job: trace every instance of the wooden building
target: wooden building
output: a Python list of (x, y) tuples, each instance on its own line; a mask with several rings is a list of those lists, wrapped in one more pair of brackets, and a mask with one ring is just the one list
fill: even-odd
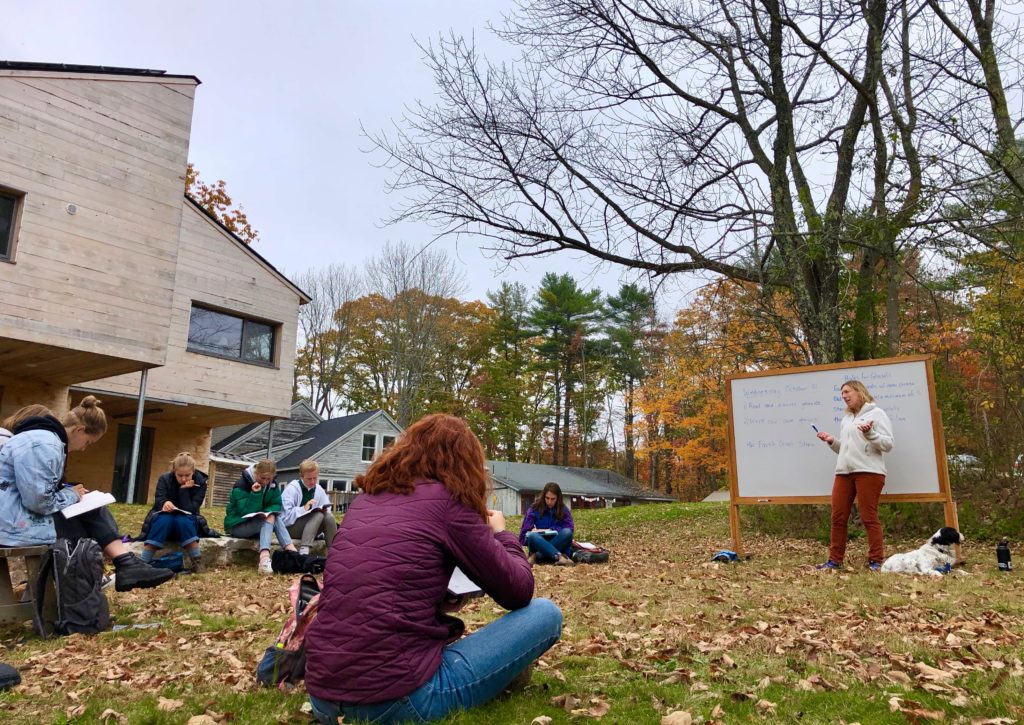
[(523, 515), (549, 481), (560, 485), (565, 503), (572, 509), (616, 507), (642, 503), (671, 502), (677, 499), (644, 489), (635, 482), (613, 471), (608, 470), (500, 461), (488, 461), (492, 482), (492, 490), (488, 506), (507, 515)]
[(68, 477), (125, 497), (140, 392), (144, 401), (135, 501), (151, 500), (154, 482), (177, 451), (192, 451), (206, 470), (212, 429), (289, 415), (298, 310), (309, 296), (183, 194), (196, 78), (153, 70), (0, 62), (0, 331), (0, 417), (36, 401), (61, 414), (88, 392), (99, 396), (111, 422), (108, 434), (86, 452), (69, 457)]
[(235, 478), (227, 485), (227, 476), (217, 476), (214, 501), (224, 496), (223, 486), (233, 484), (244, 467), (241, 461), (230, 462), (226, 456), (242, 456), (253, 460), (268, 457), (268, 443), (270, 447), (269, 457), (277, 463), (279, 481), (283, 482), (297, 478), (299, 465), (305, 459), (316, 460), (320, 470), (320, 481), (341, 511), (355, 494), (352, 480), (364, 471), (378, 453), (392, 444), (401, 433), (401, 428), (386, 412), (377, 410), (323, 420), (304, 400), (294, 403), (288, 421), (274, 421), (272, 441), (268, 422), (253, 424), (240, 429), (215, 430), (214, 455), (223, 459), (217, 462), (217, 470), (233, 470)]

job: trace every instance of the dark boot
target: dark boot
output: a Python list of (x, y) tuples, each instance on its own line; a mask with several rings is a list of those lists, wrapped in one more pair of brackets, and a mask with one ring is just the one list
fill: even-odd
[(206, 566), (203, 560), (201, 555), (198, 557), (190, 557), (191, 571), (194, 574), (200, 574), (206, 571)]
[(120, 592), (128, 591), (137, 588), (148, 588), (155, 587), (174, 577), (175, 573), (169, 569), (160, 569), (145, 563), (134, 554), (128, 553), (117, 557), (113, 561), (116, 570), (115, 589)]

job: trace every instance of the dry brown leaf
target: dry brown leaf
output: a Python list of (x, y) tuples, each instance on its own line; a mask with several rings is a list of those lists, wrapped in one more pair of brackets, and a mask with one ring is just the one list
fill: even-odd
[(692, 714), (688, 711), (673, 711), (662, 717), (660, 721), (660, 725), (692, 725), (693, 721)]
[(933, 680), (942, 680), (955, 679), (955, 674), (939, 669), (930, 666), (922, 662), (918, 662), (913, 664), (913, 669), (918, 672), (922, 678)]
[(158, 702), (157, 709), (161, 711), (175, 711), (184, 705), (183, 701), (161, 697), (159, 697)]
[(110, 708), (106, 708), (100, 715), (100, 721), (105, 722), (112, 719), (118, 722), (127, 722), (127, 717), (124, 715)]
[(570, 711), (571, 715), (591, 718), (596, 719), (602, 719), (610, 710), (610, 704), (605, 700), (598, 698), (592, 698), (589, 702), (590, 707), (586, 708), (578, 708)]
[(184, 620), (179, 620), (179, 624), (190, 627), (198, 627), (202, 625), (201, 620), (193, 619), (182, 619)]
[(536, 717), (531, 721), (531, 725), (549, 725), (552, 721), (551, 716), (541, 715)]
[(711, 717), (718, 719), (724, 717), (724, 710), (720, 705), (716, 704), (711, 713)]
[(555, 705), (564, 709), (568, 713), (572, 711), (580, 702), (573, 694), (565, 693), (565, 694), (553, 697), (550, 700), (551, 704)]
[(207, 714), (192, 716), (187, 722), (186, 725), (219, 725), (219, 723)]
[(999, 717), (995, 718), (974, 718), (970, 721), (971, 725), (1014, 725), (1017, 721), (1013, 719), (1004, 717)]
[(760, 698), (755, 705), (756, 709), (763, 714), (770, 714), (774, 713), (777, 706), (777, 704)]

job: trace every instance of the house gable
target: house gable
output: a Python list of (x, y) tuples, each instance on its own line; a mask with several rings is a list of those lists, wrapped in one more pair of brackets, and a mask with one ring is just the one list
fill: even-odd
[[(364, 472), (370, 463), (362, 460), (362, 440), (364, 434), (373, 434), (375, 438), (375, 455), (381, 450), (384, 436), (398, 437), (403, 430), (386, 412), (379, 410), (357, 415), (366, 417), (356, 421), (337, 435), (328, 437), (321, 436), (316, 441), (305, 446), (279, 462), (279, 471), (296, 470), (303, 459), (317, 460), (322, 478), (330, 480), (334, 479), (349, 480)], [(325, 421), (323, 426), (332, 421)]]

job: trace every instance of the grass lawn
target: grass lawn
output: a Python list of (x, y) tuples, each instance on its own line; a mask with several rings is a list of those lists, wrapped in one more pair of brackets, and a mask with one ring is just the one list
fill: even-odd
[[(537, 716), (550, 716), (550, 722), (656, 723), (674, 711), (687, 711), (694, 722), (913, 723), (931, 722), (1006, 723), (1024, 720), (1024, 596), (1019, 573), (999, 575), (992, 550), (965, 546), (968, 577), (917, 578), (867, 573), (864, 540), (853, 543), (845, 573), (818, 573), (812, 567), (825, 556), (825, 546), (811, 541), (746, 537), (754, 558), (736, 565), (712, 564), (709, 555), (728, 544), (727, 508), (721, 504), (675, 504), (574, 512), (580, 537), (613, 550), (608, 565), (536, 568), (537, 595), (554, 599), (567, 615), (563, 639), (542, 659), (526, 691), (445, 722), (528, 725)], [(254, 687), (254, 663), (276, 636), (285, 615), (289, 577), (260, 577), (254, 569), (230, 568), (178, 579), (155, 590), (108, 594), (116, 623), (161, 623), (158, 627), (42, 641), (24, 627), (3, 629), (4, 660), (21, 670), (23, 685), (0, 696), (0, 721), (7, 723), (120, 722), (141, 723), (208, 723), (307, 723), (302, 690), (289, 694)], [(501, 613), (491, 600), (482, 598), (461, 613), (472, 630)], [(119, 506), (114, 511), (124, 530), (137, 532), (146, 508)], [(888, 542), (891, 550), (916, 548), (921, 542)], [(213, 510), (207, 518), (218, 529), (223, 511)]]

